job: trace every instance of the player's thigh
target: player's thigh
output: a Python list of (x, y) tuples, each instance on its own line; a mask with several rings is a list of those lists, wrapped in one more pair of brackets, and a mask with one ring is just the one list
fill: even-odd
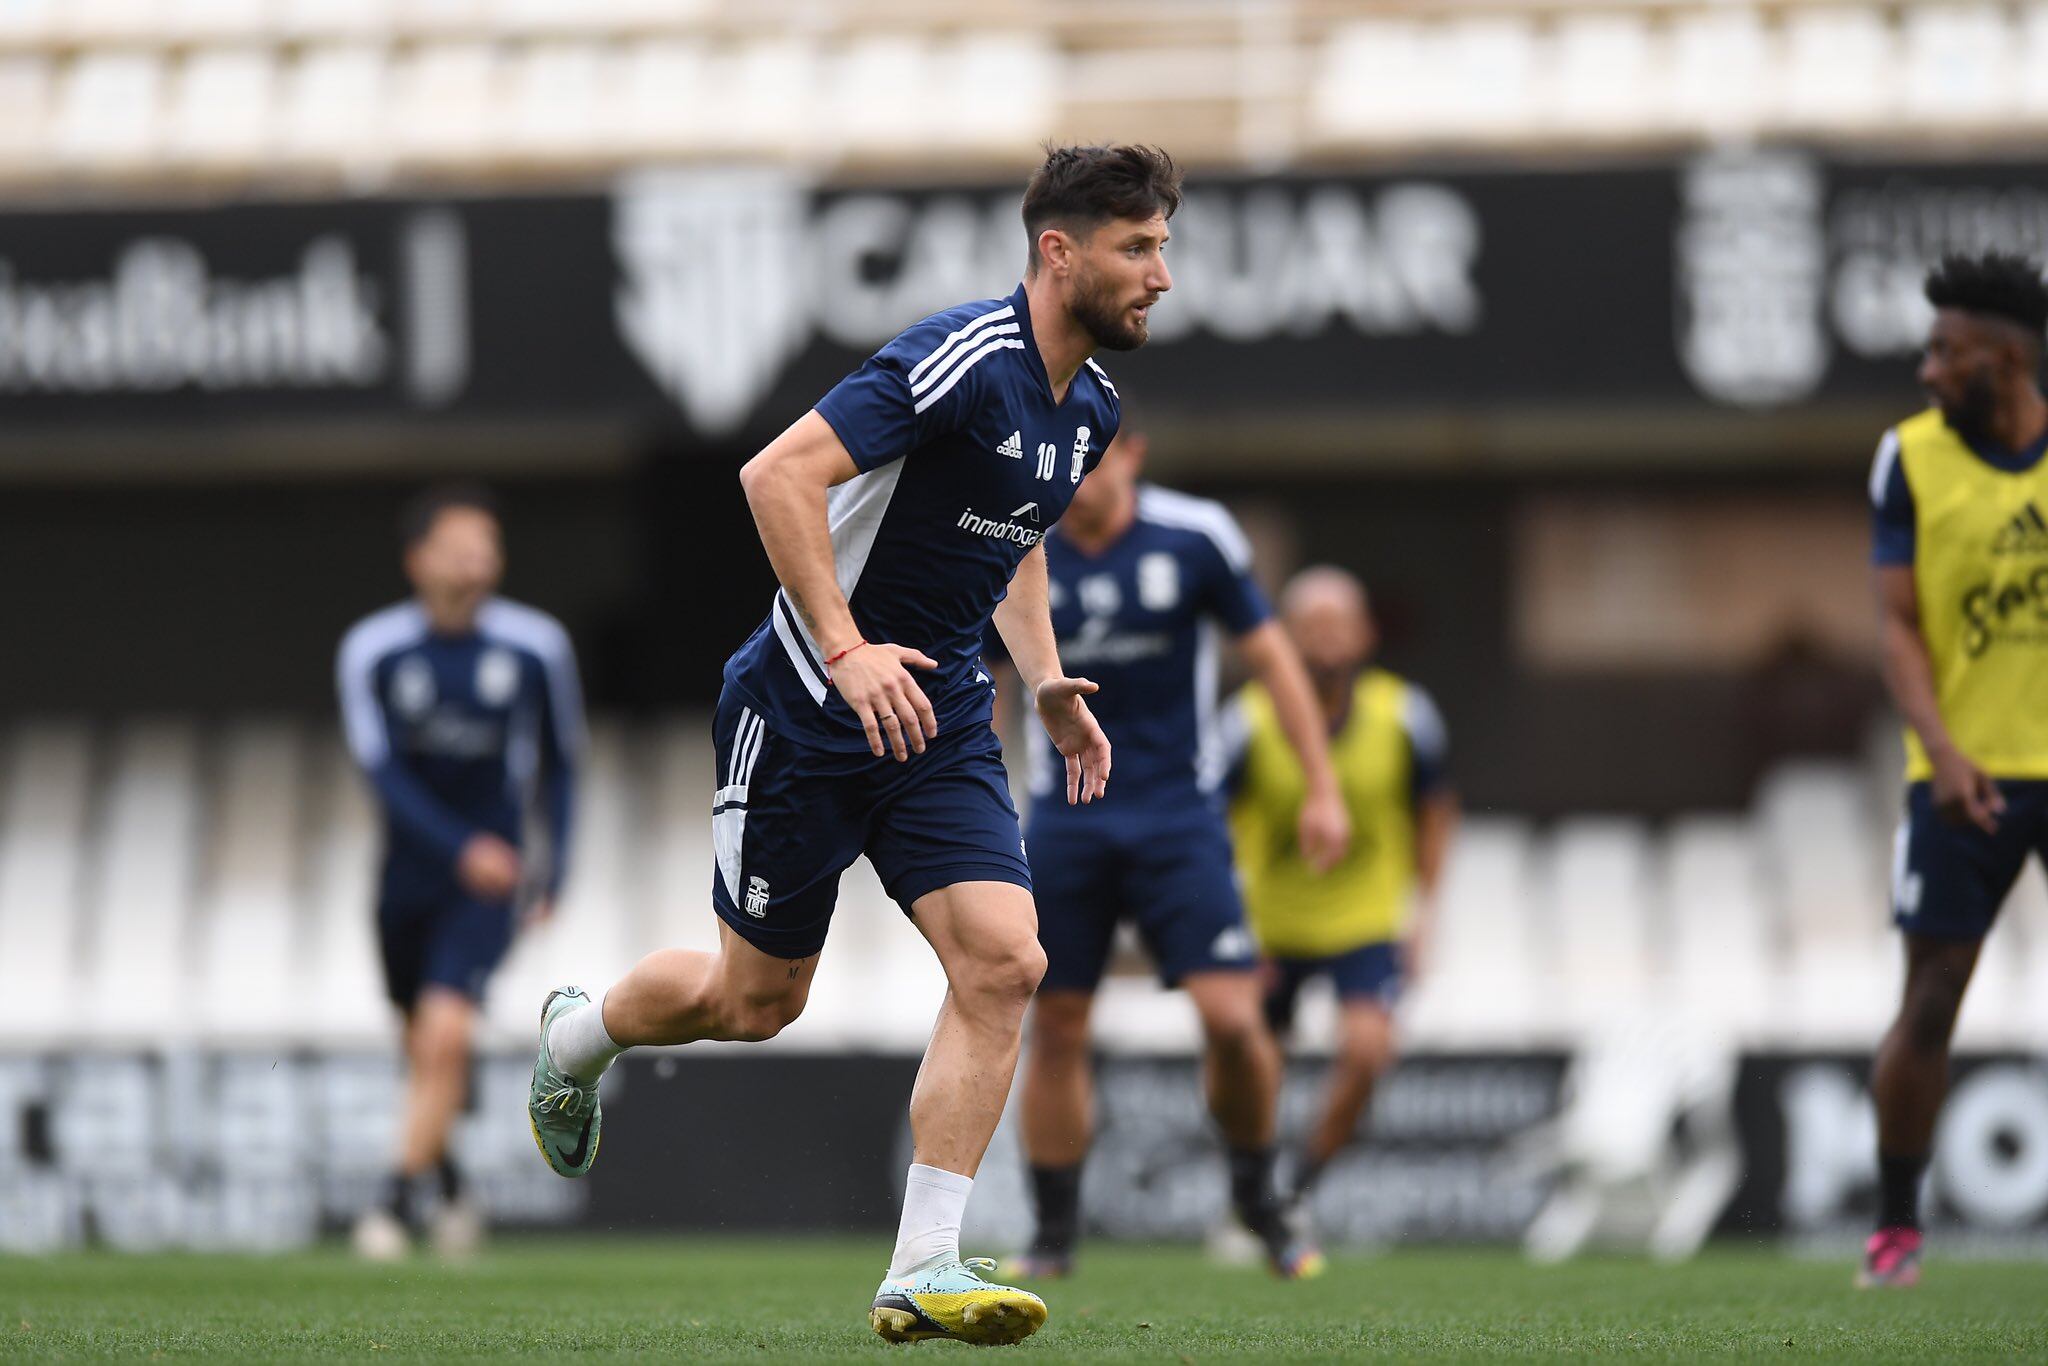
[(1035, 817), (1025, 840), (1038, 920), (1038, 937), (1048, 959), (1042, 991), (1084, 996), (1097, 988), (1111, 953), (1120, 912), (1117, 869), (1120, 852), (1101, 821)]
[(1015, 882), (970, 880), (950, 883), (921, 895), (910, 908), (912, 920), (936, 952), (953, 990), (1014, 1002), (1020, 1007), (1040, 987), (1047, 959), (1037, 939), (1037, 924), (1032, 892)]
[(507, 903), (485, 902), (465, 897), (451, 900), (430, 915), (426, 932), (418, 999), (422, 1009), (430, 993), (445, 992), (461, 996), (473, 1003), (481, 1002), (490, 977), (508, 952), (514, 929), (514, 912)]
[(868, 823), (861, 766), (871, 755), (849, 756), (810, 749), (774, 733), (766, 719), (729, 690), (722, 695), (713, 724), (717, 782), (713, 807), (714, 852), (713, 907), (726, 930), (766, 956), (791, 962), (816, 956), (825, 942), (842, 872), (859, 856)]
[(1254, 942), (1247, 928), (1226, 831), (1219, 820), (1200, 819), (1157, 828), (1132, 844), (1131, 856), (1124, 866), (1120, 892), (1165, 985), (1175, 988), (1195, 973), (1255, 974), (1259, 965)]
[(1978, 941), (1988, 932), (2035, 843), (2031, 821), (2013, 819), (2010, 810), (1996, 832), (1986, 832), (1970, 823), (1950, 824), (1936, 811), (1927, 782), (1908, 785), (1903, 818), (1895, 836), (1891, 892), (1894, 923), (1908, 935), (1940, 940)]

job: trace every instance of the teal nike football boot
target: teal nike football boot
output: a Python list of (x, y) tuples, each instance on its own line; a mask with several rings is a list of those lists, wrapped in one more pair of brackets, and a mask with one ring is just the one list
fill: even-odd
[(1042, 1299), (1031, 1292), (987, 1279), (998, 1267), (992, 1258), (973, 1258), (948, 1262), (898, 1280), (886, 1278), (878, 1289), (869, 1318), (876, 1332), (892, 1343), (912, 1343), (929, 1339), (948, 1339), (979, 1345), (1008, 1345), (1028, 1337), (1045, 1323), (1048, 1311)]
[(552, 1025), (571, 1012), (596, 1007), (589, 997), (577, 987), (567, 986), (551, 990), (544, 1002), (541, 1018), (541, 1042), (531, 1081), (528, 1109), (532, 1135), (544, 1159), (558, 1175), (571, 1178), (584, 1176), (594, 1163), (601, 1134), (602, 1121), (597, 1082), (586, 1084), (553, 1068), (547, 1041)]

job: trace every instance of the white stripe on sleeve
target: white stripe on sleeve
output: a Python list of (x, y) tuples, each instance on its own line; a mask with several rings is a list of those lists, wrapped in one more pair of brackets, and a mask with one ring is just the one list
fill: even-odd
[(405, 602), (383, 609), (361, 620), (345, 635), (337, 655), (336, 679), (345, 739), (354, 761), (367, 771), (384, 763), (389, 753), (388, 729), (375, 689), (375, 674), (378, 664), (389, 655), (420, 640), (426, 633), (425, 617), (415, 603)]

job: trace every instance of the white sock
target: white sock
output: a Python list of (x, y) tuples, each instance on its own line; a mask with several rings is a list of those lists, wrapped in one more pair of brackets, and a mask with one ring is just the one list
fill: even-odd
[(960, 1223), (973, 1185), (973, 1178), (915, 1162), (909, 1169), (897, 1242), (887, 1276), (897, 1280), (923, 1268), (959, 1258)]
[(570, 1012), (558, 1018), (548, 1031), (545, 1042), (551, 1063), (556, 1071), (585, 1084), (595, 1081), (624, 1050), (607, 1032), (603, 1020), (603, 1000), (601, 996), (592, 1006)]

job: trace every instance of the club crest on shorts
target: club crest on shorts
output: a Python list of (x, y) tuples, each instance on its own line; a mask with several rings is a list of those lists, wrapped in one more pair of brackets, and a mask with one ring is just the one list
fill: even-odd
[(1251, 959), (1255, 951), (1249, 932), (1243, 926), (1231, 926), (1221, 931), (1211, 945), (1211, 956), (1218, 961), (1239, 961)]
[(764, 919), (770, 895), (769, 884), (761, 876), (750, 876), (743, 909), (748, 916), (757, 919)]

